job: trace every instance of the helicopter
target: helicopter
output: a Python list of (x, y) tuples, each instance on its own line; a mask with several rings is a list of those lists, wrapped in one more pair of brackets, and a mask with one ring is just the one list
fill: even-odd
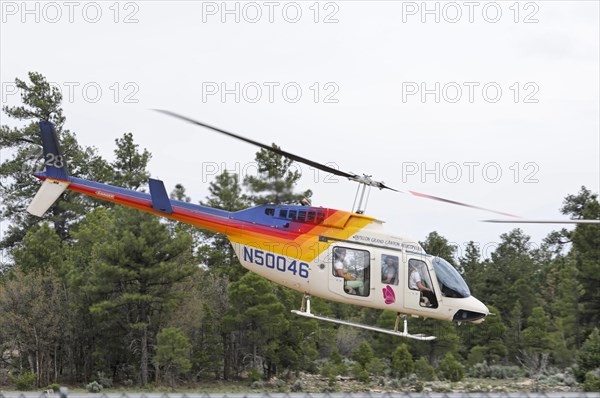
[[(61, 152), (53, 124), (46, 120), (39, 121), (44, 157), (45, 171), (33, 173), (43, 183), (27, 209), (30, 214), (41, 217), (67, 189), (75, 192), (140, 210), (227, 236), (242, 266), (267, 279), (303, 294), (300, 309), (291, 311), (300, 316), (423, 341), (434, 340), (435, 336), (408, 333), (408, 316), (459, 322), (481, 323), (490, 313), (486, 305), (472, 295), (466, 282), (455, 268), (446, 260), (426, 253), (416, 240), (386, 232), (382, 221), (365, 214), (369, 191), (372, 187), (401, 192), (367, 175), (348, 173), (169, 111), (157, 110), (162, 113), (274, 152), (290, 159), (348, 179), (359, 184), (352, 211), (312, 206), (308, 198), (300, 204), (268, 204), (233, 212), (171, 199), (167, 194), (163, 181), (149, 178), (149, 194), (70, 176), (67, 167), (67, 160)], [(311, 310), (311, 296), (342, 303), (395, 312), (397, 316), (394, 328), (388, 329), (315, 314)], [(600, 220), (524, 220), (510, 214), (413, 191), (406, 191), (411, 195), (491, 212), (513, 218), (485, 220), (489, 222), (600, 223)]]

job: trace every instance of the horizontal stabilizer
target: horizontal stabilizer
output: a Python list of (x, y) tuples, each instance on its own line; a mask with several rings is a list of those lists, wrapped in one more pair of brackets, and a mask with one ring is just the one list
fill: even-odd
[(67, 188), (69, 186), (69, 182), (61, 181), (50, 179), (46, 179), (30, 204), (27, 210), (30, 214), (40, 217), (42, 217), (45, 213)]
[(154, 179), (149, 179), (149, 185), (153, 209), (167, 214), (172, 214), (173, 212), (172, 206), (169, 198), (166, 191), (163, 181)]

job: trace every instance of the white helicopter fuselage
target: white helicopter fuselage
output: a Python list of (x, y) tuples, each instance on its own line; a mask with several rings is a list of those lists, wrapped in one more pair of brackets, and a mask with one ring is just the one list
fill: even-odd
[[(480, 323), (489, 312), (483, 303), (469, 294), (462, 294), (466, 297), (454, 297), (445, 294), (444, 286), (440, 285), (433, 262), (435, 257), (428, 255), (417, 241), (388, 234), (384, 229), (381, 221), (374, 220), (359, 231), (343, 239), (339, 237), (330, 238), (325, 235), (318, 236), (320, 244), (329, 244), (326, 250), (320, 252), (311, 260), (301, 261), (295, 256), (287, 256), (280, 250), (269, 251), (269, 245), (248, 245), (232, 241), (232, 246), (242, 265), (249, 270), (279, 284), (309, 295), (347, 304), (357, 305), (420, 317), (460, 322), (467, 321)], [(435, 303), (428, 299), (418, 288), (410, 284), (410, 272), (419, 272), (419, 279), (427, 284), (435, 296)], [(335, 250), (343, 250), (351, 255), (351, 262), (344, 271), (344, 276), (340, 276), (336, 268)], [(410, 263), (417, 263), (421, 266), (411, 271)], [(392, 272), (389, 271), (387, 261), (391, 262)]]

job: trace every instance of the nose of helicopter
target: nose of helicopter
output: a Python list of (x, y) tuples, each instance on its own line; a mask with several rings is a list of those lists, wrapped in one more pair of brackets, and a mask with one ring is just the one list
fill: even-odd
[(458, 310), (453, 317), (453, 321), (458, 322), (464, 322), (481, 323), (485, 318), (490, 313), (487, 307), (480, 301), (471, 295), (470, 297), (465, 298), (461, 305), (462, 309)]

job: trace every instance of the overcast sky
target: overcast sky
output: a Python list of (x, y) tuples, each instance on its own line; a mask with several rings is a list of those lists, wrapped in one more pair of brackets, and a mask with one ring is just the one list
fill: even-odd
[[(582, 185), (597, 193), (599, 189), (599, 3), (595, 1), (471, 2), (407, 2), (379, 1), (291, 2), (176, 2), (172, 1), (94, 2), (40, 2), (2, 1), (0, 80), (2, 84), (2, 105), (18, 104), (20, 97), (13, 84), (15, 76), (24, 79), (28, 71), (38, 71), (62, 88), (67, 127), (76, 133), (81, 144), (97, 147), (101, 154), (111, 160), (115, 139), (128, 132), (154, 155), (150, 165), (152, 177), (164, 179), (168, 191), (181, 182), (195, 203), (206, 196), (208, 183), (223, 169), (253, 174), (254, 147), (152, 112), (151, 108), (169, 109), (265, 143), (275, 142), (286, 150), (323, 163), (332, 162), (342, 170), (368, 174), (399, 190), (414, 190), (533, 218), (560, 219), (559, 209), (565, 196), (577, 193)], [(500, 216), (385, 191), (372, 191), (367, 213), (385, 221), (389, 232), (421, 240), (434, 229), (463, 249), (468, 240), (476, 241), (488, 252), (512, 226), (482, 223), (478, 220)], [(357, 184), (299, 165), (303, 175), (299, 188), (312, 188), (314, 205), (351, 210)], [(537, 245), (556, 226), (521, 226)], [(2, 114), (2, 124), (14, 124)]]

